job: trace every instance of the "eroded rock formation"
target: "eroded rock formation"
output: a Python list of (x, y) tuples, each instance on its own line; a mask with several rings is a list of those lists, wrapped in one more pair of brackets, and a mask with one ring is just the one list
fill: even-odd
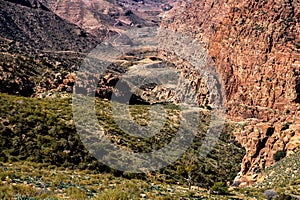
[(164, 27), (196, 37), (207, 49), (209, 54), (214, 61), (221, 77), (227, 93), (228, 118), (238, 122), (244, 122), (244, 127), (236, 132), (236, 138), (246, 149), (246, 154), (242, 163), (242, 174), (255, 173), (274, 163), (273, 155), (279, 150), (283, 150), (290, 154), (300, 146), (300, 106), (299, 102), (300, 66), (300, 22), (299, 1), (285, 0), (265, 1), (261, 0), (253, 1), (205, 0), (198, 1), (183, 2), (173, 9), (163, 23)]

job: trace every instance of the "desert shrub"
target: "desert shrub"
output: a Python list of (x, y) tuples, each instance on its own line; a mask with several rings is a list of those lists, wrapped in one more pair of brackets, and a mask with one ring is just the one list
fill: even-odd
[(286, 122), (288, 123), (286, 123), (282, 126), (281, 131), (289, 129), (290, 123)]
[(87, 199), (87, 196), (85, 192), (80, 189), (72, 187), (70, 188), (68, 188), (67, 191), (67, 195), (72, 199), (76, 200)]
[(280, 150), (278, 151), (273, 155), (273, 159), (276, 161), (278, 161), (285, 157), (286, 155), (286, 151), (284, 150)]
[(228, 187), (225, 182), (215, 182), (213, 186), (212, 185), (211, 190), (213, 193), (220, 194), (228, 194)]
[(11, 188), (12, 187), (6, 186), (1, 186), (0, 189), (0, 199), (13, 199), (13, 192)]
[(284, 194), (280, 194), (278, 198), (276, 199), (281, 200), (292, 200), (295, 198), (293, 198), (289, 195)]
[(103, 192), (98, 196), (94, 199), (99, 200), (127, 200), (128, 198), (128, 196), (126, 192), (122, 190), (114, 189), (109, 189)]

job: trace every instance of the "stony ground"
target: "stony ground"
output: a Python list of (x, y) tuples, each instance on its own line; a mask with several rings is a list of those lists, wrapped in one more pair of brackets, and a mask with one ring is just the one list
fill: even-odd
[(212, 195), (207, 189), (196, 187), (189, 189), (186, 185), (174, 184), (169, 185), (161, 182), (136, 179), (128, 179), (120, 177), (116, 177), (110, 174), (102, 174), (87, 170), (72, 170), (49, 165), (26, 162), (18, 162), (14, 163), (0, 163), (0, 198), (3, 199), (63, 199), (97, 199), (101, 200), (110, 199), (192, 199), (249, 199), (244, 195), (236, 191), (231, 191), (229, 195)]

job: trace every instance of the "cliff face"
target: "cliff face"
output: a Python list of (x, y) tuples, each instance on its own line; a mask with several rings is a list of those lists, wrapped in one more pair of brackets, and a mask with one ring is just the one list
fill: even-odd
[(170, 12), (163, 24), (167, 28), (188, 34), (200, 39), (214, 61), (223, 81), (226, 90), (228, 103), (228, 118), (239, 122), (246, 121), (246, 127), (236, 131), (236, 138), (245, 147), (247, 152), (242, 164), (242, 174), (258, 172), (262, 169), (274, 163), (273, 156), (278, 150), (285, 150), (289, 154), (300, 146), (300, 34), (299, 13), (300, 1), (286, 0), (265, 1), (261, 0), (254, 1), (216, 0), (205, 0), (201, 1), (183, 2)]

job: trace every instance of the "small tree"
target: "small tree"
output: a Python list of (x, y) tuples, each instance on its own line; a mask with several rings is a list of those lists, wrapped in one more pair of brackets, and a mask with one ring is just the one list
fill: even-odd
[(189, 151), (184, 154), (181, 160), (182, 165), (178, 166), (177, 168), (177, 172), (182, 175), (186, 177), (184, 178), (187, 182), (189, 188), (190, 190), (193, 183), (194, 174), (195, 172), (193, 171), (197, 170), (198, 166), (197, 165), (197, 157), (195, 152), (193, 151)]

